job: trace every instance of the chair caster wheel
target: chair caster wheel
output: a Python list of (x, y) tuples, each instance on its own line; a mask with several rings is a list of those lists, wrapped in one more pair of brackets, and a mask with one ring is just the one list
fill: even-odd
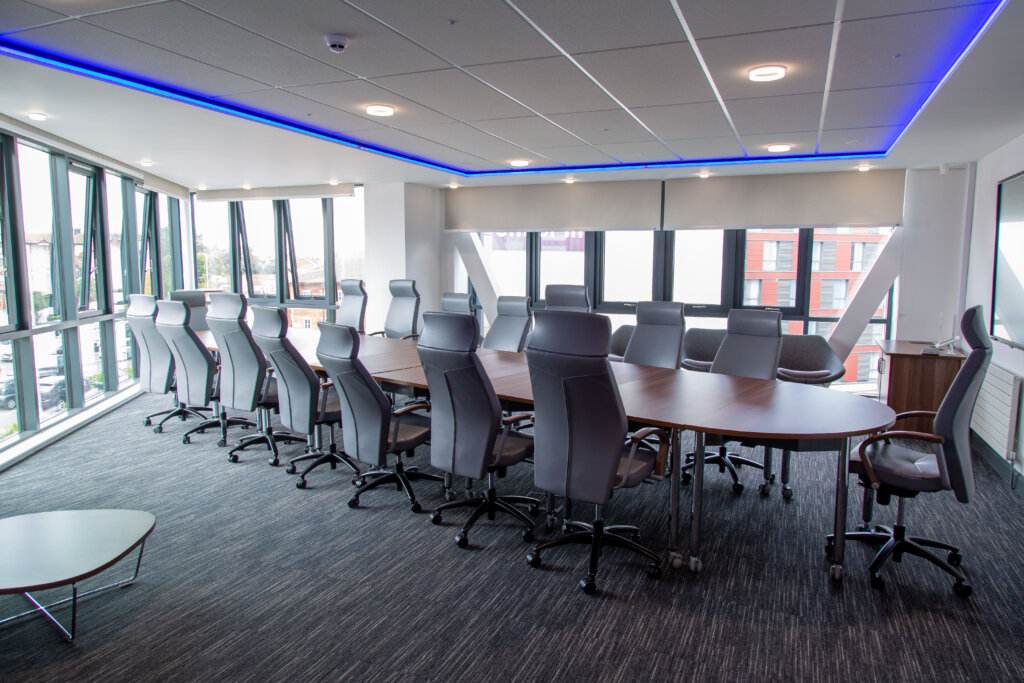
[(411, 511), (415, 513), (417, 513), (421, 511), (422, 507), (420, 503), (418, 502), (413, 502), (410, 507)]
[(843, 578), (843, 574), (844, 574), (842, 565), (834, 564), (830, 568), (829, 573), (831, 578), (835, 581), (841, 581)]
[(683, 473), (681, 476), (681, 485), (688, 485), (692, 480), (692, 475), (688, 473)]
[(872, 574), (870, 578), (870, 583), (871, 587), (877, 590), (882, 590), (885, 586), (885, 581), (877, 574)]
[(580, 587), (585, 594), (592, 595), (596, 593), (597, 591), (596, 583), (594, 582), (593, 578), (588, 577), (580, 581)]
[(959, 581), (954, 584), (953, 588), (953, 592), (959, 597), (964, 598), (969, 597), (973, 591), (972, 587), (968, 584)]
[(648, 565), (646, 569), (647, 576), (652, 579), (657, 580), (661, 579), (663, 574), (661, 564), (659, 563), (653, 563)]
[(348, 502), (348, 506), (353, 509), (358, 508), (359, 504), (359, 498), (357, 497), (352, 497)]
[(352, 482), (353, 486), (360, 487), (364, 486), (365, 480), (361, 477), (353, 477)]
[(304, 489), (307, 487), (306, 480), (302, 479), (299, 479), (296, 483), (296, 488), (300, 489)]
[(732, 486), (732, 490), (737, 494), (741, 493), (744, 489), (744, 484), (738, 482), (734, 482)]
[(539, 553), (535, 552), (532, 552), (527, 555), (526, 560), (527, 564), (531, 567), (535, 568), (539, 568), (541, 565), (541, 559)]
[(468, 539), (466, 535), (460, 533), (455, 536), (455, 542), (458, 547), (464, 548), (468, 547)]
[(145, 426), (151, 426), (152, 423), (150, 418), (145, 418), (143, 424)]
[(454, 490), (449, 489), (445, 489), (444, 493), (444, 497), (445, 501), (449, 502), (456, 501), (457, 495)]
[(239, 461), (239, 457), (237, 454), (231, 453), (228, 457), (229, 462), (236, 463)]
[(157, 425), (157, 426), (153, 428), (153, 432), (157, 434), (162, 433), (162, 427), (161, 425)]
[(330, 461), (330, 467), (333, 471), (334, 470), (337, 468), (337, 463), (332, 461), (331, 463)]
[(790, 488), (787, 487), (783, 489), (781, 494), (783, 499), (788, 502), (792, 500), (794, 496), (794, 491)]
[(217, 443), (218, 448), (219, 447), (226, 447), (227, 443), (228, 442), (224, 439), (220, 439)]
[(702, 570), (703, 565), (701, 560), (697, 557), (690, 557), (689, 560), (688, 567), (690, 572), (695, 574), (699, 574)]
[(295, 474), (297, 470), (296, 466), (294, 464), (290, 464), (285, 469), (286, 473), (291, 474)]
[(947, 561), (951, 566), (957, 567), (961, 565), (962, 561), (962, 554), (957, 551), (951, 551), (947, 556)]
[(521, 536), (524, 542), (528, 542), (529, 543), (534, 541), (534, 534), (532, 529), (526, 529), (522, 532)]
[(440, 525), (442, 521), (442, 515), (436, 511), (431, 514), (429, 518), (432, 523), (436, 525)]
[(834, 550), (834, 544), (832, 541), (828, 541), (825, 545), (824, 549), (827, 558), (831, 558)]
[(268, 464), (271, 466), (276, 467), (280, 465), (280, 460), (276, 457), (268, 459)]
[(529, 506), (528, 513), (531, 518), (535, 518), (540, 514), (540, 510), (539, 505), (533, 504)]
[(182, 441), (183, 444), (191, 444), (190, 437), (186, 435), (187, 436), (183, 436)]
[(552, 515), (548, 515), (545, 521), (545, 527), (549, 530), (554, 530), (558, 525), (558, 521), (556, 517)]
[(759, 485), (758, 488), (759, 494), (763, 497), (769, 497), (771, 489), (769, 483), (766, 482)]

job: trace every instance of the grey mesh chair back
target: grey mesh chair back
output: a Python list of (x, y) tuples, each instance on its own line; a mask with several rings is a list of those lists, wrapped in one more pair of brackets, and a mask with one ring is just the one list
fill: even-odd
[(497, 315), (480, 345), (484, 348), (518, 352), (523, 350), (532, 325), (530, 307), (531, 301), (530, 297), (508, 296), (499, 296), (497, 303)]
[(708, 372), (717, 354), (726, 333), (726, 329), (696, 328), (690, 328), (685, 331), (683, 343), (683, 354), (682, 367), (691, 370)]
[(174, 366), (173, 358), (167, 344), (156, 328), (155, 320), (157, 312), (157, 306), (155, 297), (143, 294), (130, 294), (126, 318), (139, 350), (139, 371), (140, 389), (145, 392), (164, 394), (170, 391), (172, 385)]
[(217, 365), (210, 352), (189, 325), (190, 308), (184, 302), (165, 300), (157, 301), (156, 329), (165, 341), (174, 359), (176, 391), (179, 402), (189, 406), (206, 406), (214, 395)]
[(585, 312), (591, 312), (591, 303), (586, 286), (582, 285), (569, 285), (554, 284), (545, 286), (545, 310)]
[(824, 337), (816, 335), (783, 334), (782, 339), (782, 347), (777, 375), (778, 379), (797, 383), (826, 385), (839, 379), (845, 374), (845, 367), (843, 363)]
[(774, 379), (778, 370), (782, 344), (781, 331), (781, 312), (777, 311), (735, 309), (729, 312), (726, 334), (712, 364), (710, 372), (735, 376), (765, 379)]
[(622, 360), (628, 346), (634, 330), (636, 326), (631, 324), (626, 324), (618, 326), (613, 332), (610, 339), (610, 355), (614, 357), (618, 360)]
[(339, 284), (342, 294), (342, 298), (338, 315), (338, 320), (340, 324), (351, 326), (361, 333), (365, 330), (365, 314), (367, 302), (367, 296), (363, 281), (359, 279), (343, 279)]
[(457, 476), (482, 479), (491, 458), (501, 418), (501, 408), (492, 386), (476, 353), (479, 328), (476, 317), (444, 312), (424, 314), (424, 325), (417, 348), (430, 393), (431, 405), (431, 465)]
[(442, 293), (441, 308), (441, 312), (456, 313), (468, 315), (473, 315), (473, 309), (471, 296), (466, 293)]
[(253, 306), (252, 336), (274, 369), (278, 394), (278, 402), (281, 422), (286, 428), (301, 434), (308, 435), (314, 432), (319, 394), (319, 380), (303, 357), (286, 337), (288, 325), (286, 313), (284, 309)]
[(391, 338), (400, 338), (417, 332), (420, 298), (414, 280), (390, 280), (389, 287), (392, 297), (385, 323), (385, 336)]
[(681, 364), (685, 331), (684, 305), (678, 302), (664, 301), (646, 301), (637, 303), (636, 316), (637, 322), (623, 356), (625, 362), (644, 365), (677, 369)]
[(992, 355), (992, 344), (985, 325), (982, 306), (967, 309), (961, 319), (961, 334), (971, 350), (954, 379), (938, 409), (933, 424), (933, 433), (944, 438), (939, 458), (940, 470), (959, 502), (966, 503), (973, 497), (975, 486), (970, 447), (970, 423), (975, 404)]
[(267, 379), (267, 360), (257, 345), (246, 322), (247, 302), (243, 295), (235, 293), (211, 293), (207, 321), (218, 348), (221, 362), (219, 394), (221, 405), (228, 408), (250, 412), (255, 410)]
[(210, 330), (206, 321), (207, 309), (206, 296), (204, 292), (200, 290), (175, 290), (170, 293), (170, 300), (183, 302), (190, 310), (189, 326), (194, 330), (199, 331)]
[(344, 450), (347, 455), (377, 467), (384, 467), (387, 463), (388, 431), (391, 420), (391, 405), (384, 393), (358, 358), (360, 339), (355, 327), (322, 322), (318, 324), (321, 337), (317, 349), (317, 357), (333, 383), (340, 397), (340, 401), (343, 429)]
[(610, 335), (610, 323), (607, 317), (598, 314), (544, 310), (535, 312), (535, 328), (526, 351), (534, 399), (535, 419), (535, 485), (541, 489), (577, 501), (604, 504), (610, 496), (623, 449), (628, 425), (617, 386), (607, 357)]

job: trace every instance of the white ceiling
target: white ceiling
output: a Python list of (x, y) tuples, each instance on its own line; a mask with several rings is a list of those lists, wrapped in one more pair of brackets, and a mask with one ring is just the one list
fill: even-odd
[[(118, 72), (359, 141), (468, 171), (507, 170), (510, 158), (529, 159), (534, 167), (711, 160), (702, 166), (721, 174), (850, 169), (860, 162), (851, 160), (716, 166), (713, 159), (766, 157), (768, 143), (788, 142), (796, 155), (886, 150), (997, 3), (966, 0), (837, 0), (742, 0), (297, 0), (287, 3), (276, 0), (4, 0), (0, 28), (3, 41)], [(148, 171), (191, 188), (320, 184), (332, 178), (345, 182), (416, 182), (430, 185), (557, 181), (569, 173), (583, 180), (681, 177), (698, 169), (682, 167), (467, 178), (5, 56), (0, 58), (0, 112), (24, 122), (28, 111), (43, 110), (51, 117), (38, 128), (134, 166), (145, 157), (156, 164)], [(1020, 50), (1024, 3), (1010, 3), (886, 159), (871, 159), (875, 167), (918, 167), (975, 160), (1024, 131), (1024, 51)], [(789, 76), (774, 83), (751, 83), (745, 70), (765, 62), (786, 64)], [(369, 117), (362, 108), (369, 103), (393, 104), (398, 113), (387, 119)], [(324, 44), (328, 32), (349, 36), (346, 52), (334, 55)]]

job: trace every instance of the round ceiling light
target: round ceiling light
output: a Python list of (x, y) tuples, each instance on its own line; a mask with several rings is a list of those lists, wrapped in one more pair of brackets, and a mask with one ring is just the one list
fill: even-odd
[(861, 172), (867, 172), (867, 171), (871, 170), (871, 166), (867, 164), (861, 164), (861, 165), (857, 167), (857, 170)]
[(242, 186), (243, 191), (244, 190), (250, 190), (253, 188), (252, 184), (248, 183), (244, 183)]
[(151, 167), (155, 164), (154, 163), (153, 161), (147, 158), (146, 158), (139, 160), (139, 164), (144, 167)]
[(762, 66), (754, 67), (748, 70), (748, 77), (750, 81), (757, 82), (766, 82), (779, 80), (786, 76), (787, 67), (780, 65), (764, 65)]
[(698, 177), (704, 179), (709, 178), (711, 174), (707, 171), (702, 171), (698, 173)]
[(197, 185), (197, 190), (202, 191), (208, 190), (207, 189), (207, 185), (202, 183), (201, 183)]
[(448, 184), (448, 188), (453, 189), (457, 189), (460, 187), (458, 183), (456, 181), (452, 181)]
[(34, 121), (44, 121), (48, 119), (48, 115), (46, 113), (37, 111), (33, 111), (27, 113), (28, 118)]
[(771, 144), (767, 146), (767, 151), (771, 153), (782, 153), (789, 152), (793, 147), (789, 144), (780, 143), (778, 144)]
[(576, 181), (574, 177), (570, 176), (564, 179), (565, 184), (574, 184)]
[(366, 106), (365, 109), (366, 113), (372, 116), (385, 117), (393, 116), (395, 112), (395, 108), (389, 105), (374, 104)]
[(525, 167), (529, 165), (529, 160), (521, 159), (514, 159), (509, 161), (510, 166), (517, 168), (521, 168)]

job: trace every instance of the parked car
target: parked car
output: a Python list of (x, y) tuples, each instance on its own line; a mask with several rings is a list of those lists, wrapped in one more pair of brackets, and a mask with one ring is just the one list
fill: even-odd
[(0, 407), (9, 410), (13, 410), (16, 406), (15, 382), (14, 379), (5, 379), (0, 381)]
[(40, 377), (38, 380), (38, 390), (41, 409), (46, 409), (56, 407), (63, 407), (67, 402), (67, 395), (65, 377), (62, 375), (54, 375), (46, 377)]

